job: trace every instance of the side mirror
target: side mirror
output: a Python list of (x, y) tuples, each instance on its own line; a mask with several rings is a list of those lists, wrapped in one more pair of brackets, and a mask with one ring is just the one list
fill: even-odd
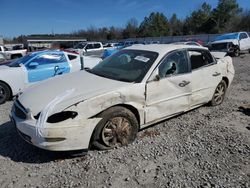
[(154, 81), (159, 81), (160, 80), (160, 76), (158, 74), (156, 75), (155, 76), (153, 80)]
[(29, 64), (29, 68), (35, 68), (40, 64), (36, 62), (32, 62)]

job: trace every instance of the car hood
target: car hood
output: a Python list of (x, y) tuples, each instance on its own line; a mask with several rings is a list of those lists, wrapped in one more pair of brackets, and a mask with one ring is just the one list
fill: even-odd
[(227, 39), (223, 40), (214, 41), (210, 44), (226, 43), (233, 42), (234, 44), (237, 43), (237, 39)]
[(3, 70), (11, 68), (8, 66), (5, 65), (7, 64), (0, 64), (0, 70)]
[(73, 90), (73, 93), (66, 99), (58, 105), (55, 111), (59, 111), (63, 110), (68, 107), (83, 101), (90, 98), (109, 92), (113, 91), (120, 88), (132, 84), (130, 83), (122, 82), (101, 77), (90, 73), (85, 71), (77, 72), (55, 77), (39, 83), (28, 88), (18, 97), (19, 102), (27, 109), (31, 111), (33, 115), (37, 115), (40, 112), (54, 99), (58, 96), (66, 92), (66, 91)]

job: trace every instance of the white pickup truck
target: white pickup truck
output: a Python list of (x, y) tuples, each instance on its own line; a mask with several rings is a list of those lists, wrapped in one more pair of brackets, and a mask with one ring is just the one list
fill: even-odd
[(100, 42), (83, 42), (78, 44), (73, 48), (75, 49), (69, 49), (72, 50), (82, 55), (93, 56), (101, 57), (102, 54), (104, 50), (103, 44)]
[(219, 51), (226, 52), (230, 55), (235, 56), (239, 56), (241, 52), (247, 52), (247, 50), (250, 54), (250, 38), (247, 32), (238, 32), (234, 33), (230, 33), (218, 36), (214, 41), (209, 44), (209, 47), (210, 51)]
[(0, 45), (0, 52), (4, 53), (7, 59), (14, 59), (22, 57), (26, 55), (27, 54), (27, 50), (26, 49), (18, 50), (9, 50), (5, 47)]

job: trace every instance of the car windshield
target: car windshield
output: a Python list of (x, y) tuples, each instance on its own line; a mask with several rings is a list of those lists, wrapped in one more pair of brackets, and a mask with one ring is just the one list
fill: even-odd
[(10, 67), (18, 67), (21, 65), (19, 64), (24, 64), (25, 66), (25, 63), (29, 61), (31, 59), (36, 56), (36, 53), (33, 53), (29, 54), (21, 58), (17, 59), (13, 61), (9, 64), (7, 65)]
[(238, 33), (229, 33), (231, 34), (227, 34), (216, 37), (215, 41), (216, 40), (220, 40), (233, 39), (238, 39)]
[(82, 49), (88, 44), (84, 43), (81, 43), (77, 44), (74, 48), (78, 49)]
[(158, 56), (158, 53), (149, 51), (137, 50), (122, 50), (107, 58), (92, 69), (88, 71), (99, 76), (100, 76), (116, 80), (127, 82), (141, 82), (144, 77)]

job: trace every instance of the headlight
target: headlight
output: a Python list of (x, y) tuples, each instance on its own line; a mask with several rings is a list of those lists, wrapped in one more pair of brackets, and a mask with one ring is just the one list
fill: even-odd
[(72, 118), (70, 119), (74, 119), (78, 114), (77, 112), (73, 111), (64, 111), (62, 112), (61, 112), (54, 114), (49, 117), (48, 116), (47, 122), (50, 123), (58, 123), (66, 120)]

